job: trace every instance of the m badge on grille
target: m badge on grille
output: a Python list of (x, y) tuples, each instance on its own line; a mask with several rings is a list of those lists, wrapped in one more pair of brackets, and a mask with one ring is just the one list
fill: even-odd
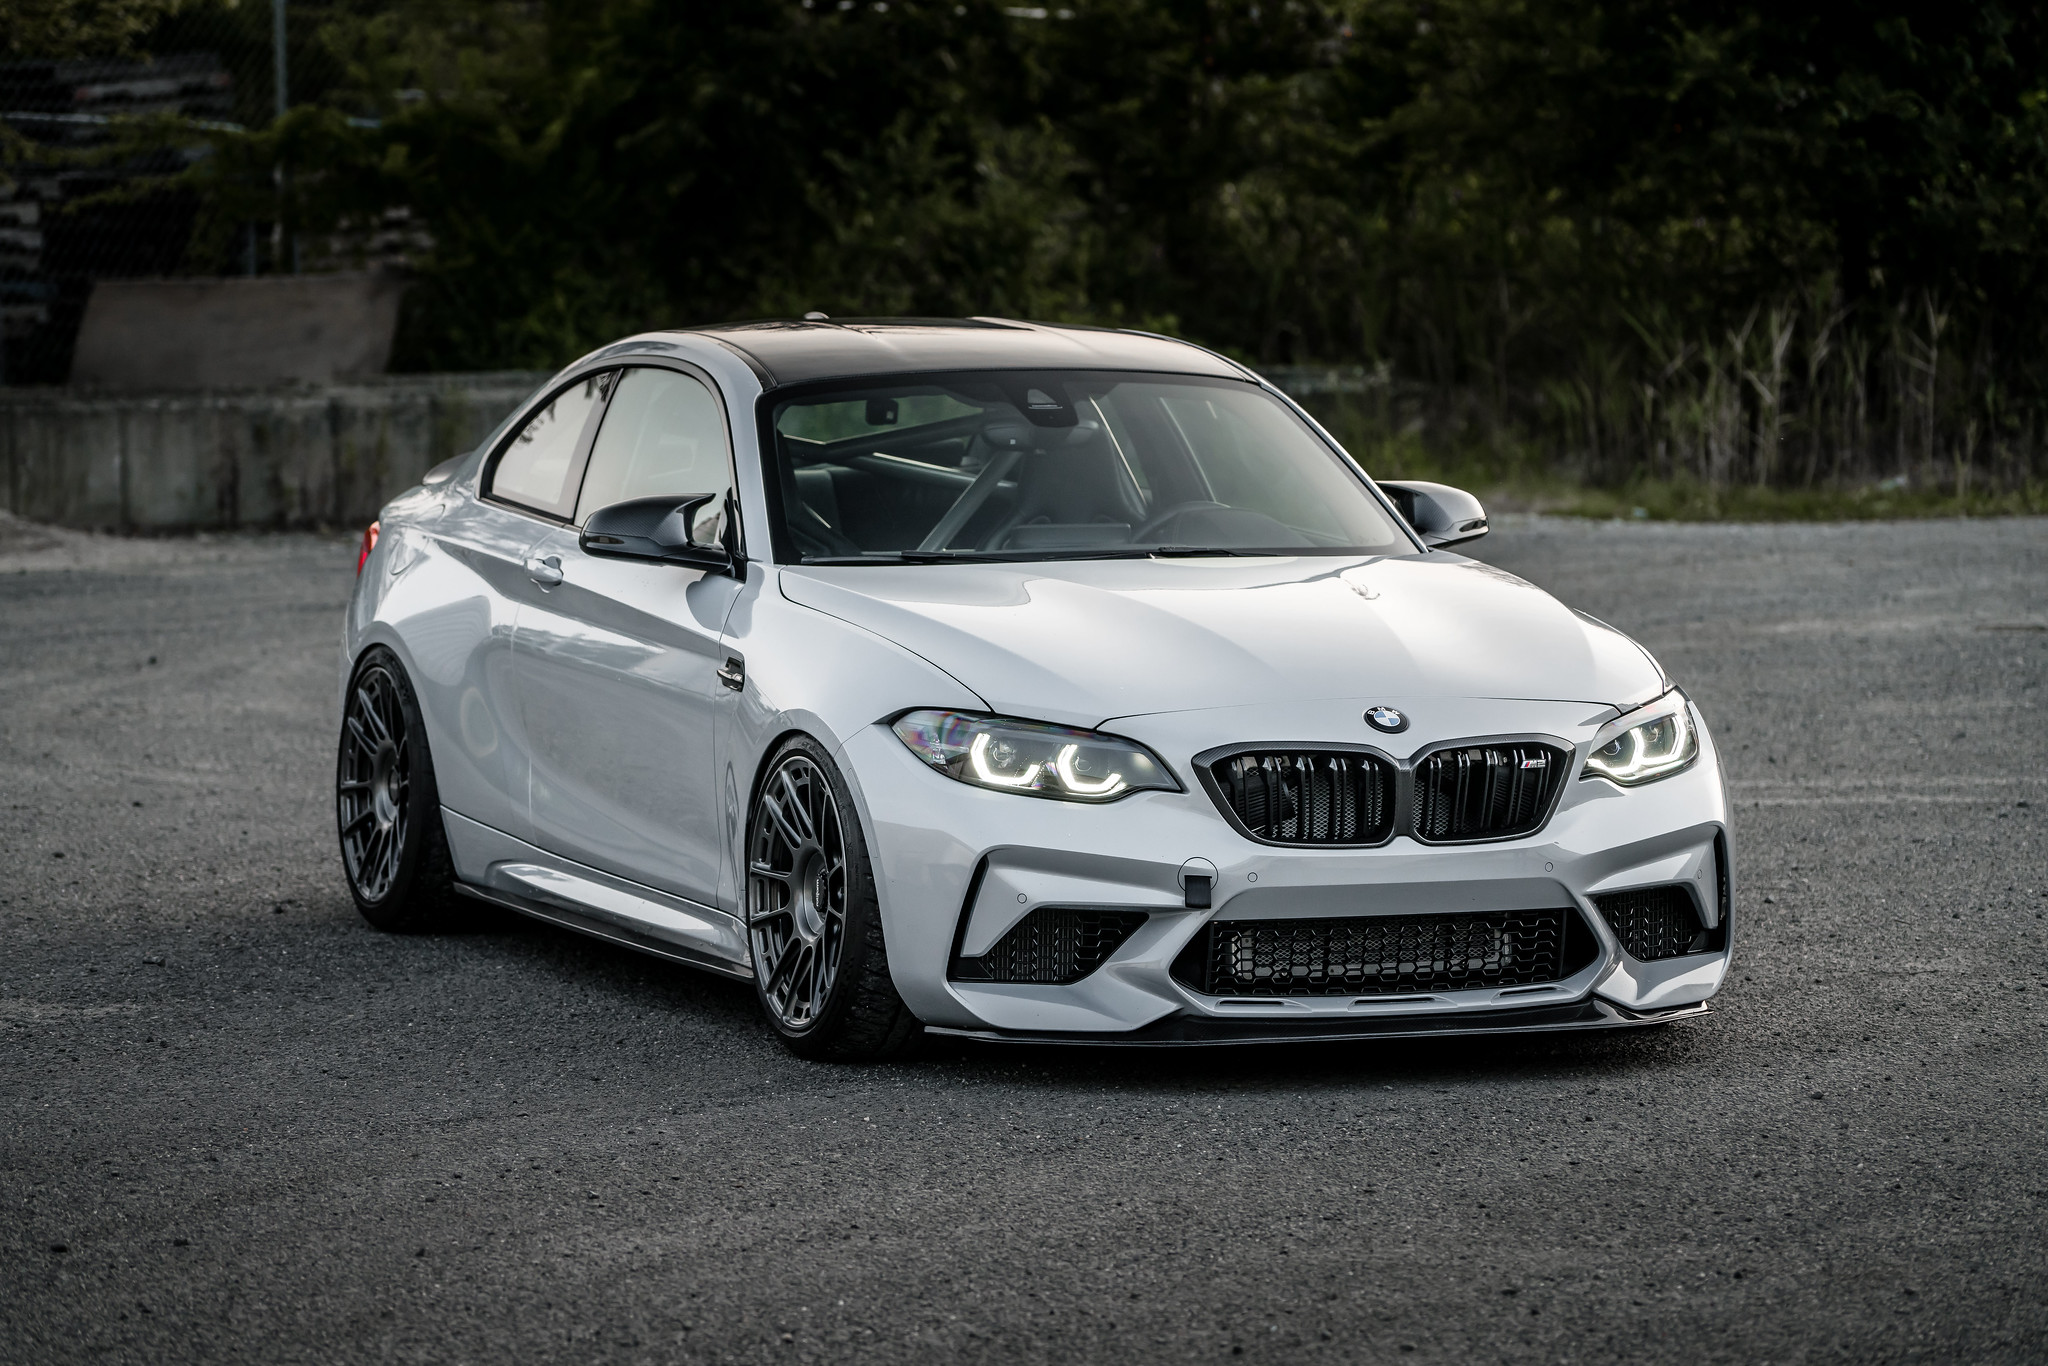
[(1380, 705), (1368, 709), (1364, 714), (1364, 719), (1377, 730), (1388, 733), (1397, 733), (1405, 731), (1409, 725), (1409, 720), (1401, 711), (1389, 706)]

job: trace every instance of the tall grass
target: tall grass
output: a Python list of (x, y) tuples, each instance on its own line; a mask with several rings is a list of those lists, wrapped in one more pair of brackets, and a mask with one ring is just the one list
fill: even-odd
[[(1437, 474), (1497, 486), (1565, 481), (1608, 491), (1653, 486), (1691, 490), (1679, 500), (1697, 513), (1719, 502), (1763, 506), (1739, 491), (1817, 495), (1783, 505), (1816, 508), (1855, 491), (1936, 496), (1971, 506), (2032, 507), (2048, 494), (2040, 407), (2011, 397), (1994, 365), (1985, 327), (1968, 328), (1941, 298), (1919, 293), (1890, 304), (1852, 304), (1825, 278), (1802, 292), (1758, 302), (1731, 321), (1710, 328), (1655, 307), (1611, 312), (1615, 326), (1587, 328), (1574, 339), (1505, 315), (1489, 329), (1473, 320), (1433, 323), (1428, 330), (1428, 380), (1403, 380), (1392, 363), (1361, 367), (1318, 384), (1305, 374), (1311, 404), (1375, 469)], [(1472, 361), (1461, 368), (1446, 361), (1440, 339), (1456, 334)], [(1513, 349), (1503, 340), (1514, 328), (1523, 334)]]

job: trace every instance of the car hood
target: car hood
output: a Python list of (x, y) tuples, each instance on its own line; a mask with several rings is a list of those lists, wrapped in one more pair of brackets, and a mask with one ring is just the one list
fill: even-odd
[(1581, 702), (1627, 707), (1652, 699), (1667, 686), (1655, 661), (1627, 637), (1507, 572), (1460, 556), (1442, 554), (1395, 558), (1285, 557), (785, 568), (779, 572), (784, 597), (894, 640), (957, 678), (997, 712), (1089, 727), (1120, 716), (1221, 707), (1347, 698), (1374, 700), (1468, 697)]

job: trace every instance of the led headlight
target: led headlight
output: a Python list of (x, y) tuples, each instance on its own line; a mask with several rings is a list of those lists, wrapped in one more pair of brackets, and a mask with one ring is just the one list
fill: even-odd
[(1611, 722), (1596, 735), (1580, 778), (1602, 777), (1625, 786), (1639, 785), (1678, 773), (1689, 766), (1698, 755), (1698, 741), (1686, 697), (1676, 688), (1657, 701)]
[(1108, 735), (1040, 723), (940, 710), (917, 710), (898, 718), (891, 729), (911, 750), (937, 770), (956, 780), (983, 787), (1069, 801), (1105, 803), (1141, 790), (1179, 790), (1179, 785), (1161, 762), (1140, 744)]

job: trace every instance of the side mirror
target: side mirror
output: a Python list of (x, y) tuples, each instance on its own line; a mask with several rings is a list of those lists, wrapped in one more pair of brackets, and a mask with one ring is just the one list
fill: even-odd
[(730, 546), (730, 516), (717, 544), (700, 543), (691, 536), (708, 505), (720, 504), (720, 494), (708, 494), (643, 498), (612, 504), (589, 515), (578, 540), (584, 552), (595, 555), (653, 560), (727, 573), (733, 572), (736, 558)]
[(1453, 487), (1427, 481), (1377, 481), (1379, 488), (1386, 493), (1430, 549), (1444, 548), (1485, 536), (1490, 528), (1482, 504), (1471, 494)]

